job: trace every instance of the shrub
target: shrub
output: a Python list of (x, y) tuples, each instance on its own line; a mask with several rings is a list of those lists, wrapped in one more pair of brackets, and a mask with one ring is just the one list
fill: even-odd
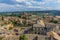
[(13, 27), (9, 27), (9, 30), (13, 29)]
[(58, 21), (56, 20), (51, 20), (48, 22), (54, 23), (58, 23)]
[(26, 36), (24, 35), (23, 35), (19, 37), (19, 40), (27, 40)]

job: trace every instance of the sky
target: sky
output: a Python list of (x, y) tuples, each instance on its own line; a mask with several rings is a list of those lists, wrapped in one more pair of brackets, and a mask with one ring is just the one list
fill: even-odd
[(0, 0), (0, 12), (4, 12), (15, 11), (33, 11), (46, 10), (60, 10), (60, 0)]

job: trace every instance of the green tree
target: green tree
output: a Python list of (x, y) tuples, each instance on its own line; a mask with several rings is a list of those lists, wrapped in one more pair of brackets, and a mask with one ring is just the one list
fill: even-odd
[(9, 27), (9, 30), (13, 29), (13, 27)]
[(2, 15), (2, 20), (4, 20), (4, 17)]
[(19, 37), (19, 40), (27, 40), (26, 36), (24, 35), (23, 35)]
[(58, 23), (58, 21), (56, 20), (51, 20), (48, 22), (54, 23)]

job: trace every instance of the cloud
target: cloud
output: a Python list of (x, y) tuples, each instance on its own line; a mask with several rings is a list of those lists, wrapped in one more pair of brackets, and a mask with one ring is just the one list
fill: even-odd
[(21, 2), (25, 2), (25, 0), (16, 0), (14, 1)]
[(53, 10), (53, 7), (47, 6), (27, 6), (27, 8), (34, 8), (35, 10), (37, 9), (40, 10), (38, 9), (43, 10)]
[(35, 5), (45, 4), (47, 2), (43, 2), (35, 0), (14, 0), (17, 2), (21, 3), (25, 3), (26, 5), (30, 5), (37, 4)]
[(28, 0), (14, 0), (19, 3), (25, 3), (22, 5), (32, 5), (32, 3)]
[(33, 5), (34, 4), (38, 4), (36, 5), (40, 4), (38, 5), (42, 4), (45, 4), (47, 2), (40, 2), (42, 1), (39, 2), (35, 1), (31, 1)]
[(0, 11), (15, 11), (16, 10), (17, 12), (18, 8), (14, 5), (9, 5), (4, 3), (0, 3)]
[(27, 6), (27, 8), (42, 8), (44, 7), (38, 6)]
[(60, 0), (0, 0), (0, 12), (1, 10), (4, 11), (19, 11), (28, 10), (26, 11), (31, 10), (59, 10), (60, 8)]
[(56, 0), (57, 3), (60, 3), (60, 0)]

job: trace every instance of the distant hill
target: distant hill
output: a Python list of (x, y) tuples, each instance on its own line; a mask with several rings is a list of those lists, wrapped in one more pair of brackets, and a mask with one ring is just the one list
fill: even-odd
[(26, 11), (14, 12), (0, 12), (0, 15), (13, 15), (11, 14), (16, 15), (20, 15), (24, 12), (30, 14), (41, 15), (48, 13), (50, 15), (59, 15), (60, 17), (60, 10), (46, 10), (44, 11)]

